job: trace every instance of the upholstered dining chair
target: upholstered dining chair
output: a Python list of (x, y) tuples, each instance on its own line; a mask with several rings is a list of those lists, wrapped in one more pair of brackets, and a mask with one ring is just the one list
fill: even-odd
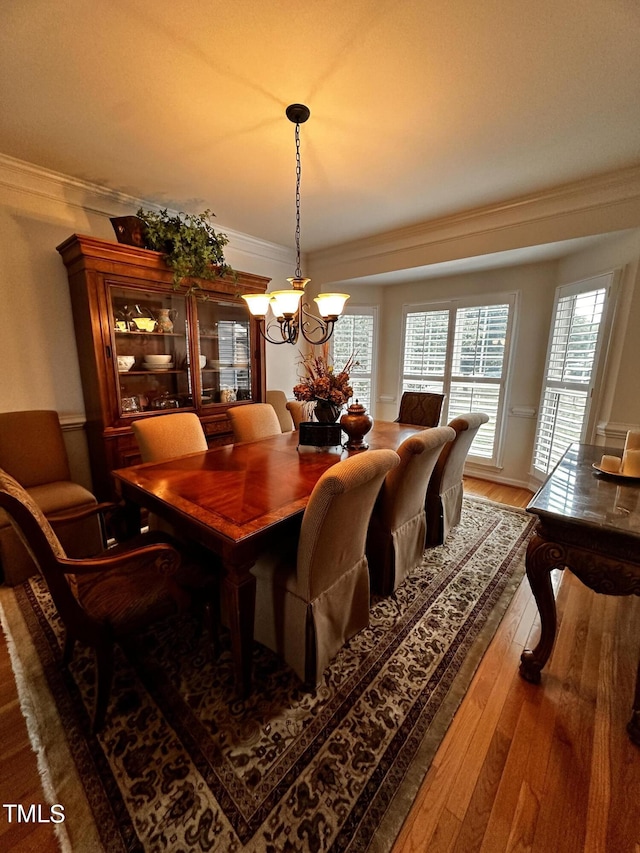
[(433, 427), (438, 426), (444, 401), (446, 395), (428, 392), (404, 392), (401, 399), (399, 414), (395, 422), (411, 424), (426, 427)]
[[(184, 564), (173, 542), (159, 533), (147, 533), (109, 549), (97, 556), (78, 559), (69, 558), (50, 524), (32, 497), (9, 475), (0, 468), (0, 505), (28, 550), (46, 583), (65, 630), (62, 661), (65, 666), (71, 659), (76, 641), (85, 643), (94, 649), (96, 662), (96, 686), (92, 722), (94, 733), (103, 726), (111, 689), (114, 643), (142, 629), (152, 622), (187, 608), (194, 599), (205, 600), (210, 578), (195, 564)], [(97, 507), (89, 507), (84, 513), (96, 512)]]
[(425, 507), (427, 523), (426, 546), (433, 547), (444, 543), (451, 529), (459, 523), (461, 516), (463, 492), (463, 475), (465, 462), (471, 445), (481, 426), (489, 420), (487, 413), (473, 412), (457, 416), (448, 424), (456, 433), (455, 440), (444, 446), (437, 461), (427, 490)]
[(208, 450), (208, 446), (201, 422), (197, 415), (193, 412), (177, 412), (133, 421), (132, 429), (140, 451), (143, 462), (150, 462), (161, 461), (192, 453)]
[(369, 624), (370, 591), (368, 566), (365, 551), (366, 532), (372, 508), (385, 475), (399, 463), (399, 456), (393, 450), (373, 450), (341, 460), (324, 472), (313, 489), (303, 516), (298, 539), (291, 537), (288, 551), (281, 549), (261, 556), (252, 570), (257, 578), (254, 637), (284, 659), (308, 687), (318, 686), (325, 668), (348, 640)]
[(274, 408), (269, 403), (256, 403), (248, 405), (233, 407), (228, 410), (228, 415), (233, 429), (235, 442), (246, 442), (258, 440), (281, 434), (281, 426)]
[(292, 417), (290, 412), (287, 407), (287, 398), (285, 392), (281, 390), (266, 390), (266, 403), (272, 405), (277, 414), (282, 432), (291, 432), (294, 428)]
[(368, 531), (366, 552), (369, 564), (372, 590), (382, 595), (388, 595), (395, 591), (408, 575), (420, 562), (424, 554), (426, 529), (425, 498), (430, 477), (442, 448), (457, 436), (453, 429), (445, 426), (427, 429), (408, 437), (397, 450), (401, 463), (387, 474), (374, 507)]
[[(23, 486), (46, 515), (94, 506), (98, 503), (93, 494), (83, 486), (72, 480), (68, 456), (57, 411), (49, 410), (4, 412), (0, 416), (0, 466)], [(0, 577), (8, 585), (17, 585), (37, 571), (32, 558), (11, 525), (5, 513), (0, 510)], [(69, 554), (79, 557), (98, 553), (104, 546), (104, 536), (99, 519), (94, 515), (60, 529), (60, 539)]]
[(295, 400), (289, 400), (286, 405), (294, 424), (294, 430), (298, 430), (300, 423), (307, 419), (305, 407), (305, 403), (303, 401)]

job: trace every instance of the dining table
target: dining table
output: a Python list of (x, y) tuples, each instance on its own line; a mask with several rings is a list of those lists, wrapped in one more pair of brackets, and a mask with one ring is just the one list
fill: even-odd
[[(267, 549), (276, 549), (298, 534), (303, 514), (314, 486), (324, 472), (353, 453), (340, 444), (330, 448), (299, 446), (299, 432), (291, 431), (256, 441), (225, 445), (159, 462), (148, 462), (113, 471), (117, 489), (130, 516), (139, 529), (140, 507), (145, 508), (171, 524), (186, 541), (196, 542), (212, 554), (211, 571), (220, 572), (231, 644), (235, 689), (239, 696), (246, 697), (251, 690), (256, 581), (251, 569), (259, 555)], [(369, 449), (355, 452), (369, 452), (373, 449), (397, 449), (403, 441), (424, 427), (400, 423), (376, 421), (365, 438)]]

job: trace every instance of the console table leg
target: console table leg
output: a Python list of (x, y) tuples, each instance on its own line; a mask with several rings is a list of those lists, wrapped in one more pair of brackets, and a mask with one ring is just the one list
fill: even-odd
[(640, 747), (640, 663), (639, 661), (636, 682), (635, 694), (632, 711), (632, 715), (627, 725), (627, 730), (629, 737), (634, 744)]
[(562, 549), (558, 546), (543, 539), (535, 533), (528, 544), (526, 559), (526, 573), (540, 614), (541, 630), (539, 641), (533, 650), (525, 649), (521, 655), (520, 674), (526, 681), (539, 684), (541, 677), (541, 671), (550, 656), (555, 639), (557, 625), (556, 606), (551, 581), (551, 572), (553, 568), (563, 568)]

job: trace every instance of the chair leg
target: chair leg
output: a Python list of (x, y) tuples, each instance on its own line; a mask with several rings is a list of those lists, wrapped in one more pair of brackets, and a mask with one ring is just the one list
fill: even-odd
[(93, 735), (98, 733), (103, 726), (109, 699), (113, 674), (113, 645), (106, 641), (95, 647), (96, 663), (96, 690), (92, 730)]

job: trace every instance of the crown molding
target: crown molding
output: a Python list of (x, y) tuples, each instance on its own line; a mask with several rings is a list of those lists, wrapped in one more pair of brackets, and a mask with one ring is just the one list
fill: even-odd
[[(0, 153), (0, 186), (21, 194), (43, 199), (87, 212), (108, 217), (126, 214), (141, 207), (157, 211), (168, 207), (132, 195), (107, 188), (97, 184), (50, 170)], [(222, 226), (218, 228), (229, 236), (229, 250), (279, 262), (290, 265), (294, 256), (291, 249)], [(179, 213), (176, 209), (169, 208), (171, 213)]]
[(323, 249), (309, 254), (309, 271), (313, 276), (347, 278), (405, 269), (516, 248), (640, 226), (640, 163), (625, 168), (492, 204)]

